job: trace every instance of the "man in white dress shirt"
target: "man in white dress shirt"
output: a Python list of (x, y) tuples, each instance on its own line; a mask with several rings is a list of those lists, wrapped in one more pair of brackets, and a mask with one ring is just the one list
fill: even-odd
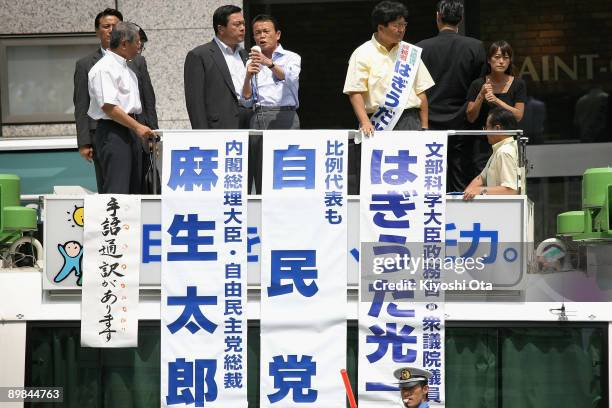
[(90, 97), (89, 116), (98, 122), (93, 143), (94, 152), (100, 165), (104, 180), (101, 193), (130, 194), (137, 194), (141, 192), (141, 158), (139, 137), (143, 138), (153, 136), (152, 129), (139, 123), (135, 118), (142, 110), (136, 73), (128, 68), (127, 62), (135, 57), (140, 50), (139, 28), (132, 23), (118, 22), (111, 33), (110, 46), (105, 55), (92, 68), (88, 74), (88, 86)]
[[(283, 48), (279, 42), (281, 34), (277, 20), (273, 16), (261, 14), (255, 17), (252, 22), (253, 33), (256, 44), (261, 48), (261, 52), (251, 49), (249, 56), (251, 62), (246, 68), (246, 74), (242, 94), (246, 104), (253, 107), (255, 113), (251, 116), (250, 129), (300, 129), (299, 117), (296, 110), (299, 106), (298, 92), (299, 86), (299, 76), (301, 68), (301, 57), (297, 54)], [(252, 135), (250, 140), (249, 161), (249, 185), (254, 178), (257, 193), (261, 191), (261, 173), (262, 139), (260, 135)]]

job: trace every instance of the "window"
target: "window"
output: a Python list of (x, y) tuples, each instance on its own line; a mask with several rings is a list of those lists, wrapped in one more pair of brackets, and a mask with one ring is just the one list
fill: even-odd
[[(446, 330), (446, 406), (457, 408), (503, 408), (532, 406), (543, 407), (607, 407), (607, 351), (608, 345), (607, 324), (559, 323), (481, 322), (448, 322)], [(160, 322), (140, 321), (138, 348), (108, 349), (80, 348), (80, 322), (28, 322), (26, 351), (27, 355), (25, 385), (34, 387), (53, 386), (64, 387), (64, 407), (107, 407), (158, 406), (160, 390)], [(259, 372), (260, 336), (259, 321), (250, 320), (248, 332), (248, 391), (249, 407), (259, 407)], [(347, 368), (354, 392), (356, 392), (358, 328), (355, 320), (347, 321)], [(41, 407), (53, 404), (35, 404)]]
[(0, 63), (2, 120), (3, 124), (70, 122), (74, 121), (73, 90), (73, 77), (76, 61), (94, 51), (99, 45), (99, 39), (91, 36), (63, 36), (59, 37), (0, 38)]

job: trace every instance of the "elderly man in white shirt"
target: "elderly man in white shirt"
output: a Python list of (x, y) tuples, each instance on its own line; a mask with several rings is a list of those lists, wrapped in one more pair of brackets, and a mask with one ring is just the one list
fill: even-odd
[(88, 86), (90, 97), (90, 103), (88, 114), (93, 120), (98, 120), (98, 124), (93, 142), (94, 153), (100, 165), (104, 180), (101, 193), (136, 194), (141, 193), (141, 167), (140, 142), (138, 138), (153, 136), (152, 129), (137, 122), (134, 116), (142, 111), (136, 74), (127, 65), (127, 61), (133, 59), (138, 53), (140, 48), (139, 29), (135, 24), (127, 22), (118, 22), (111, 33), (110, 48), (88, 73)]

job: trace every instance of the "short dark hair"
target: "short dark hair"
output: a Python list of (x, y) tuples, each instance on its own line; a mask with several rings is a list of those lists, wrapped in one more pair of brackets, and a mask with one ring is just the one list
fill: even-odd
[(385, 0), (377, 4), (372, 11), (371, 18), (372, 27), (374, 31), (377, 31), (379, 25), (387, 26), (391, 22), (401, 17), (408, 18), (408, 9), (404, 4), (394, 1)]
[(437, 11), (441, 20), (443, 23), (455, 26), (459, 24), (463, 17), (464, 11), (464, 3), (460, 0), (439, 0), (437, 7)]
[(120, 46), (121, 42), (125, 40), (129, 43), (132, 43), (136, 41), (136, 38), (139, 33), (139, 28), (136, 24), (129, 22), (119, 22), (113, 29), (110, 36), (110, 49), (116, 49)]
[(488, 60), (499, 50), (502, 55), (507, 55), (510, 59), (510, 63), (504, 74), (513, 75), (513, 52), (512, 48), (509, 43), (504, 40), (500, 40), (491, 44), (488, 51), (487, 56), (487, 74), (491, 72), (491, 68)]
[(135, 23), (132, 23), (137, 26), (139, 30), (139, 35), (141, 43), (143, 43), (143, 44), (148, 41), (148, 38), (145, 31), (139, 25)]
[(500, 107), (496, 107), (489, 112), (487, 120), (492, 127), (499, 125), (502, 130), (511, 130), (518, 129), (518, 123), (513, 113), (507, 110)]
[(259, 14), (252, 19), (252, 22), (251, 27), (252, 25), (253, 27), (256, 22), (264, 21), (268, 21), (272, 23), (276, 32), (280, 30), (278, 22), (273, 16), (265, 14)]
[(111, 8), (106, 8), (106, 9), (96, 15), (94, 23), (96, 32), (99, 28), (100, 24), (100, 20), (102, 17), (109, 16), (113, 16), (117, 17), (120, 21), (123, 21), (123, 17), (122, 13), (115, 9)]
[(223, 5), (225, 6), (218, 7), (215, 11), (213, 15), (213, 27), (215, 34), (218, 34), (218, 26), (227, 26), (229, 20), (229, 16), (232, 14), (238, 13), (242, 11), (240, 7), (233, 5)]

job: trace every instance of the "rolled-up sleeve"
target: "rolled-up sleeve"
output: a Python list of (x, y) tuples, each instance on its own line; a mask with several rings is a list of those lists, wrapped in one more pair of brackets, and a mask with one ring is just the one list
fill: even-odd
[(95, 99), (98, 106), (102, 107), (104, 104), (119, 105), (118, 93), (118, 89), (114, 79), (110, 73), (110, 72), (103, 70), (98, 70), (89, 80), (89, 88), (90, 98)]

